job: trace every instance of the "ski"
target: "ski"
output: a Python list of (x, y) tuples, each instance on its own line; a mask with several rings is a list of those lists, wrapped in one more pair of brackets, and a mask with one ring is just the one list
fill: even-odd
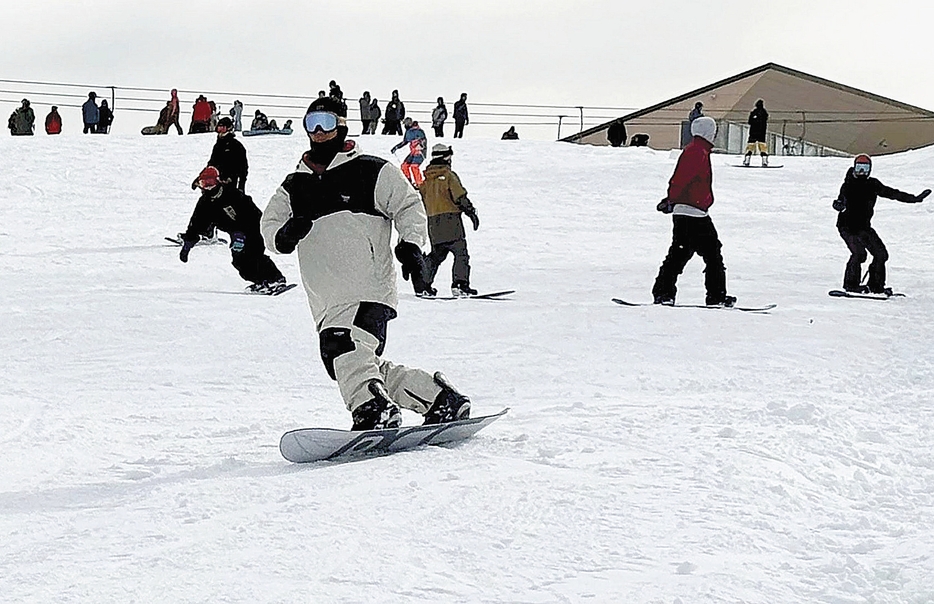
[(281, 453), (286, 460), (296, 463), (306, 463), (326, 460), (339, 461), (348, 461), (389, 454), (429, 445), (438, 445), (465, 440), (508, 412), (508, 408), (496, 414), (454, 421), (446, 423), (366, 431), (353, 431), (325, 428), (308, 428), (289, 431), (281, 437), (279, 447)]
[(504, 290), (495, 292), (462, 296), (416, 296), (423, 299), (440, 300), (478, 299), (485, 300), (498, 300), (507, 299), (503, 297), (515, 293), (515, 290)]
[(849, 292), (842, 290), (832, 290), (827, 293), (833, 297), (857, 298), (879, 300), (886, 300), (895, 297), (908, 297), (902, 293), (892, 293), (891, 295), (881, 294), (872, 294), (870, 293), (864, 294)]
[(777, 304), (768, 304), (763, 306), (755, 307), (734, 306), (730, 307), (716, 305), (682, 304), (667, 305), (650, 303), (639, 303), (631, 302), (616, 298), (611, 300), (618, 305), (633, 307), (644, 306), (665, 306), (677, 308), (689, 308), (710, 309), (733, 310), (754, 313), (765, 313), (777, 307)]
[[(216, 237), (211, 239), (207, 239), (202, 237), (195, 245), (227, 245), (228, 243), (225, 239)], [(183, 245), (183, 241), (177, 237), (170, 237), (166, 236), (165, 240), (174, 244), (174, 245), (181, 246)]]

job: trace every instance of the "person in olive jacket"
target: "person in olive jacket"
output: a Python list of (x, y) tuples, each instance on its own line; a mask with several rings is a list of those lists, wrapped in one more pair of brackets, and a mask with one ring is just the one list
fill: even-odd
[(13, 136), (30, 135), (34, 135), (34, 129), (35, 115), (30, 103), (27, 99), (23, 99), (21, 106), (14, 111), (10, 116), (8, 122), (8, 126)]
[[(907, 203), (921, 203), (932, 191), (926, 188), (920, 195), (912, 195), (884, 185), (878, 179), (870, 177), (871, 159), (868, 155), (860, 154), (855, 158), (853, 167), (849, 168), (837, 198), (832, 205), (839, 212), (836, 225), (840, 235), (846, 244), (851, 254), (846, 266), (843, 285), (845, 291), (857, 293), (873, 293), (891, 295), (893, 291), (885, 286), (886, 276), (885, 264), (888, 258), (888, 253), (883, 242), (871, 225), (871, 221), (877, 196)], [(861, 265), (867, 258), (867, 251), (874, 257), (868, 269), (869, 274), (868, 285), (861, 285)]]

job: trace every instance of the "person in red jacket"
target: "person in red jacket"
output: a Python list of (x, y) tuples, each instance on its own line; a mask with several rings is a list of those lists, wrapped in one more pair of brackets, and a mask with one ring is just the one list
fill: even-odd
[(656, 206), (660, 212), (673, 214), (673, 239), (667, 255), (661, 266), (652, 291), (655, 304), (674, 305), (677, 290), (676, 281), (687, 263), (696, 252), (705, 260), (706, 305), (720, 305), (730, 307), (736, 303), (736, 297), (726, 295), (726, 278), (719, 238), (708, 211), (714, 200), (712, 189), (712, 176), (710, 153), (717, 130), (716, 122), (710, 117), (699, 117), (691, 125), (692, 141), (684, 148), (669, 183), (668, 196)]
[(189, 131), (189, 134), (209, 132), (209, 123), (213, 112), (209, 102), (203, 95), (199, 95), (193, 107), (192, 119)]
[(45, 119), (45, 129), (48, 135), (56, 135), (61, 133), (62, 129), (62, 121), (57, 106), (52, 106), (50, 112)]

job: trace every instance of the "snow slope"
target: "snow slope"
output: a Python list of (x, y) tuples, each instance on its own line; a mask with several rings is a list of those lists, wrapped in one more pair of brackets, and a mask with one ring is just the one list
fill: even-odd
[[(303, 425), (349, 427), (350, 419), (320, 362), (313, 323), (301, 289), (276, 298), (228, 295), (243, 288), (224, 247), (195, 248), (187, 265), (162, 240), (184, 228), (197, 195), (187, 187), (210, 153), (213, 137), (0, 137), (0, 376), (0, 600), (12, 602), (373, 602), (920, 603), (934, 601), (934, 287), (932, 207), (880, 200), (874, 224), (890, 249), (889, 283), (909, 297), (882, 302), (832, 299), (825, 292), (840, 285), (847, 254), (830, 207), (849, 162), (843, 159), (785, 158), (783, 170), (739, 170), (736, 157), (716, 156), (714, 220), (724, 244), (729, 290), (744, 304), (778, 303), (772, 314), (613, 305), (611, 296), (645, 301), (669, 242), (670, 219), (654, 211), (675, 163), (669, 153), (536, 142), (455, 141), (455, 165), (480, 213), (481, 229), (468, 234), (476, 288), (519, 290), (512, 301), (420, 301), (401, 280), (400, 317), (391, 324), (386, 357), (446, 374), (474, 399), (475, 415), (512, 407), (507, 416), (461, 446), (422, 450), (348, 464), (289, 465), (276, 450), (280, 433)], [(247, 188), (261, 207), (297, 161), (306, 141), (296, 136), (246, 140), (252, 168)], [(934, 183), (934, 149), (877, 159), (873, 173), (888, 184), (914, 193)], [(702, 262), (695, 258), (680, 279), (680, 301), (702, 302)], [(386, 157), (395, 138), (368, 137), (363, 148)], [(275, 258), (291, 281), (299, 276), (292, 256)], [(449, 263), (436, 283), (446, 287)]]

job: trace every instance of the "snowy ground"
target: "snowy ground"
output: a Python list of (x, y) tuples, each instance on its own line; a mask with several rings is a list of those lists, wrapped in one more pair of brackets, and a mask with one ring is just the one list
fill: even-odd
[[(277, 453), (281, 433), (300, 426), (349, 427), (350, 419), (320, 362), (312, 320), (300, 289), (275, 299), (227, 294), (243, 289), (224, 247), (195, 248), (187, 265), (161, 239), (183, 229), (197, 196), (187, 187), (210, 153), (213, 137), (64, 137), (0, 138), (0, 376), (0, 600), (7, 602), (373, 602), (918, 603), (934, 601), (934, 220), (933, 207), (880, 200), (874, 224), (890, 249), (889, 283), (909, 297), (882, 302), (833, 299), (825, 293), (840, 284), (847, 255), (830, 207), (849, 160), (785, 158), (783, 170), (742, 170), (736, 157), (715, 157), (715, 221), (724, 243), (729, 289), (743, 304), (778, 303), (771, 314), (612, 305), (611, 296), (645, 301), (670, 238), (670, 219), (654, 211), (675, 162), (668, 153), (535, 142), (456, 141), (454, 163), (480, 212), (481, 230), (469, 235), (474, 285), (482, 290), (518, 289), (509, 302), (416, 300), (401, 279), (400, 317), (391, 324), (386, 357), (445, 373), (474, 399), (475, 415), (511, 407), (511, 413), (468, 442), (347, 464), (289, 465)], [(298, 159), (305, 140), (296, 136), (247, 140), (251, 171), (247, 187), (261, 207)], [(934, 150), (878, 159), (873, 172), (887, 184), (913, 192), (934, 184)], [(695, 258), (681, 277), (680, 301), (702, 302), (702, 262)], [(364, 148), (386, 157), (395, 139), (371, 137)], [(275, 258), (291, 281), (298, 277), (294, 257)]]

